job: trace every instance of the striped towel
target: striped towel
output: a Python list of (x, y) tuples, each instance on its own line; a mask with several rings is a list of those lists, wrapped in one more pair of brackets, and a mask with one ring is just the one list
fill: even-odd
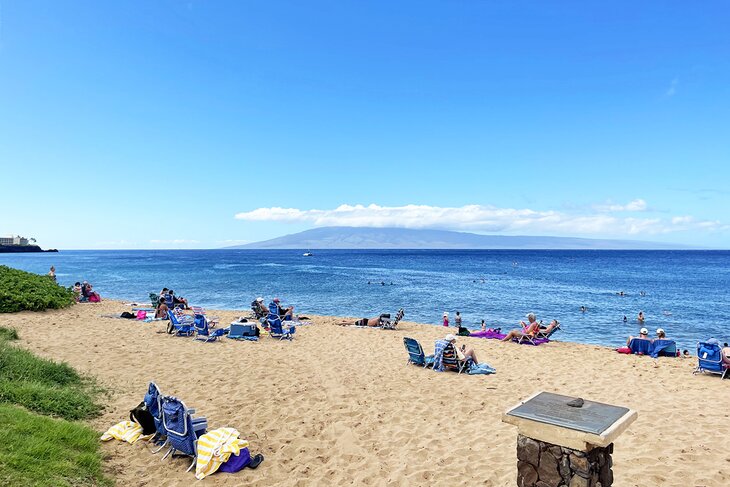
[(109, 428), (101, 437), (101, 441), (108, 441), (112, 439), (116, 439), (134, 444), (140, 437), (143, 431), (142, 427), (137, 423), (127, 420), (128, 421), (123, 421)]
[(200, 480), (216, 472), (220, 466), (228, 460), (231, 454), (238, 455), (241, 449), (248, 447), (249, 442), (245, 440), (239, 439), (239, 432), (233, 428), (218, 428), (203, 435), (199, 438), (197, 444), (198, 454), (196, 464), (196, 478)]

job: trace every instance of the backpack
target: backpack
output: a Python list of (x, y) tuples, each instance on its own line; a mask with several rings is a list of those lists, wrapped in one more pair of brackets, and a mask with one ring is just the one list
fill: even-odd
[(146, 402), (142, 401), (139, 405), (130, 411), (130, 420), (142, 426), (143, 431), (143, 435), (155, 434), (156, 430), (154, 419), (152, 415), (147, 408)]
[(470, 336), (470, 331), (468, 328), (459, 326), (458, 335), (461, 336)]

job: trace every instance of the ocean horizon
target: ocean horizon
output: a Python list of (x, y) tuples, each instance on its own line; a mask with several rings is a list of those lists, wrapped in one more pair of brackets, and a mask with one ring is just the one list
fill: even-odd
[(730, 338), (721, 313), (729, 307), (730, 251), (714, 250), (315, 250), (312, 258), (301, 255), (307, 249), (289, 250), (212, 249), (208, 250), (69, 250), (56, 253), (22, 254), (0, 254), (0, 264), (45, 275), (52, 264), (56, 267), (58, 283), (67, 286), (87, 279), (103, 297), (148, 304), (148, 294), (168, 286), (192, 303), (211, 309), (248, 309), (251, 301), (259, 295), (268, 301), (277, 296), (303, 314), (366, 317), (405, 308), (405, 320), (441, 325), (443, 311), (449, 312), (452, 327), (456, 311), (460, 311), (465, 327), (478, 328), (482, 318), (488, 327), (514, 328), (531, 311), (546, 323), (557, 318), (563, 327), (554, 339), (616, 347), (641, 329), (636, 314), (643, 310), (651, 335), (661, 326), (680, 348), (694, 349), (696, 342), (713, 337), (725, 342)]

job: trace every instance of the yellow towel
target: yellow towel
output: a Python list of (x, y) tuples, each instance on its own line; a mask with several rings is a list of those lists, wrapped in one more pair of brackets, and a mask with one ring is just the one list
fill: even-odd
[(231, 454), (238, 455), (241, 449), (248, 447), (249, 442), (245, 440), (239, 439), (239, 432), (233, 428), (219, 428), (202, 435), (198, 440), (197, 446), (198, 452), (196, 467), (196, 479), (201, 479), (216, 472), (220, 466), (228, 460)]
[(123, 421), (109, 428), (101, 437), (101, 441), (108, 441), (114, 438), (123, 441), (129, 442), (130, 444), (134, 444), (140, 437), (143, 431), (142, 427), (137, 423), (127, 420), (128, 421)]

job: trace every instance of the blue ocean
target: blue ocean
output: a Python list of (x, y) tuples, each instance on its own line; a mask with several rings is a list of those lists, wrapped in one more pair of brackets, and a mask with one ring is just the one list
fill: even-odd
[(146, 303), (148, 294), (167, 286), (196, 305), (217, 309), (247, 309), (255, 297), (262, 296), (269, 300), (277, 295), (299, 313), (364, 317), (405, 308), (407, 320), (440, 324), (443, 311), (448, 311), (451, 319), (460, 310), (465, 325), (476, 329), (483, 318), (488, 327), (512, 328), (531, 311), (546, 323), (557, 318), (564, 328), (555, 339), (620, 347), (628, 335), (637, 334), (640, 327), (636, 317), (643, 310), (651, 335), (659, 326), (683, 348), (693, 349), (698, 340), (714, 337), (730, 342), (726, 313), (730, 308), (730, 251), (486, 250), (315, 250), (311, 258), (296, 250), (131, 250), (127, 251), (67, 251), (38, 254), (0, 254), (0, 264), (43, 274), (54, 264), (60, 284), (67, 285), (87, 279), (103, 297)]

